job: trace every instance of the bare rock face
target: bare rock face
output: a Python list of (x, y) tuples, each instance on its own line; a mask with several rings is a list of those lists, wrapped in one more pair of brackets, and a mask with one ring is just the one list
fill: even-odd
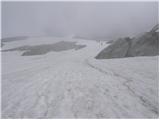
[(147, 32), (140, 36), (141, 37), (136, 37), (132, 39), (128, 38), (129, 37), (121, 39), (120, 39), (115, 42), (100, 52), (95, 58), (98, 59), (103, 59), (120, 58), (128, 57), (143, 56), (154, 56), (159, 55), (159, 38), (158, 25), (157, 25), (149, 32)]
[(153, 32), (155, 33), (147, 33), (142, 36), (138, 38), (133, 39), (132, 42), (131, 49), (130, 47), (129, 54), (130, 56), (128, 57), (141, 56), (155, 56), (159, 54), (158, 51), (159, 53), (159, 33), (157, 32)]
[(112, 58), (121, 58), (125, 57), (129, 48), (129, 41), (128, 43), (129, 38), (123, 38), (125, 39), (120, 39), (115, 42), (100, 52), (96, 57), (98, 59), (106, 59), (109, 58), (107, 59)]
[(40, 55), (47, 54), (47, 53), (52, 51), (57, 52), (59, 52), (72, 49), (78, 50), (83, 48), (87, 46), (85, 45), (77, 45), (76, 42), (62, 41), (59, 42), (51, 44), (46, 44), (31, 46), (22, 46), (15, 48), (8, 49), (2, 50), (2, 52), (15, 51), (24, 51), (22, 55), (23, 56), (27, 56)]

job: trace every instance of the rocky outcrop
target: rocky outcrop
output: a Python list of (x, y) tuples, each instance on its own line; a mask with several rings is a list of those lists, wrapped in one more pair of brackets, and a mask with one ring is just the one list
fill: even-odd
[(122, 38), (113, 43), (109, 46), (100, 52), (96, 57), (96, 59), (102, 59), (119, 58), (129, 57), (142, 56), (155, 56), (159, 54), (159, 31), (158, 25), (157, 25), (153, 27), (151, 31), (147, 32), (142, 35), (138, 37), (132, 38), (132, 39), (128, 37), (126, 38)]

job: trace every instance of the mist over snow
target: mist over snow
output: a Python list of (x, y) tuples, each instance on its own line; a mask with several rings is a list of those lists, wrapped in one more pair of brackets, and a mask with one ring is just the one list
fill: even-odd
[(121, 119), (141, 118), (146, 119), (154, 118), (159, 118), (159, 73), (158, 69), (159, 59), (159, 41), (158, 2), (69, 2), (60, 2), (2, 2), (2, 28), (1, 51), (2, 60), (1, 87), (1, 114), (2, 118), (19, 119), (27, 118), (28, 119), (62, 119), (76, 119), (80, 118), (91, 119), (108, 119), (112, 118)]
[(63, 36), (63, 37), (74, 36), (90, 38), (105, 39), (110, 39), (119, 37), (124, 36), (134, 36), (139, 33), (145, 32), (151, 28), (158, 23), (158, 2), (2, 2), (2, 38), (8, 37), (21, 36)]

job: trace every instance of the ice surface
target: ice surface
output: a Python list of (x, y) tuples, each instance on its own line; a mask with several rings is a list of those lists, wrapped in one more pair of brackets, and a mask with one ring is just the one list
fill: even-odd
[[(66, 51), (56, 52), (51, 52), (47, 54), (35, 56), (21, 56), (22, 52), (20, 51), (16, 51), (2, 52), (2, 118), (157, 118), (159, 113), (158, 108), (158, 56), (152, 57), (140, 57), (110, 60), (98, 60), (94, 59), (95, 55), (99, 53), (103, 49), (109, 45), (107, 44), (101, 44), (95, 41), (90, 41), (79, 39), (69, 39), (66, 41), (78, 42), (75, 44), (86, 45), (83, 49), (76, 50), (72, 49)], [(52, 44), (58, 41), (64, 41), (64, 38), (40, 38), (42, 39), (34, 38), (26, 39), (28, 40), (9, 42), (2, 49), (9, 49), (26, 45), (31, 45)]]

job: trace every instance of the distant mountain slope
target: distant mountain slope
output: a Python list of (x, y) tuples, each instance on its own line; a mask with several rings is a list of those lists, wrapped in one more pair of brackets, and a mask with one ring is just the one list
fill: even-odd
[(28, 36), (15, 36), (17, 37), (12, 37), (2, 38), (1, 41), (1, 46), (2, 48), (5, 44), (4, 43), (8, 42), (12, 42), (16, 41), (25, 40), (29, 38)]
[(22, 40), (25, 40), (30, 37), (26, 36), (15, 36), (17, 37), (12, 37), (2, 38), (1, 41), (4, 42), (10, 42)]
[(96, 59), (102, 59), (119, 58), (129, 57), (140, 56), (155, 56), (159, 54), (159, 30), (158, 25), (157, 25), (153, 27), (151, 31), (147, 32), (142, 35), (138, 37), (136, 37), (132, 39), (128, 38), (128, 37), (120, 39), (113, 43), (109, 46), (100, 52), (96, 57)]

